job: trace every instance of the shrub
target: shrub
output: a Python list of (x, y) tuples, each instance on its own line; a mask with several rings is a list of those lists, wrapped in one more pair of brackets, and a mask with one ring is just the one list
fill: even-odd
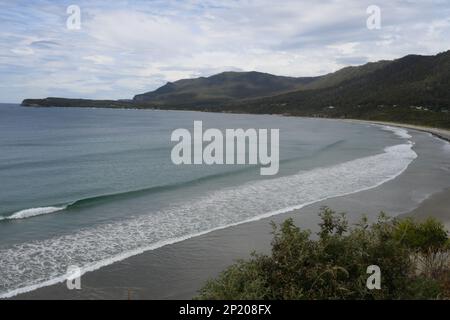
[[(322, 220), (317, 237), (313, 237), (310, 230), (302, 230), (295, 226), (292, 219), (288, 219), (279, 226), (273, 224), (273, 235), (271, 255), (258, 255), (254, 253), (249, 261), (241, 260), (220, 274), (218, 278), (210, 281), (200, 290), (199, 299), (432, 299), (450, 297), (448, 289), (450, 276), (448, 236), (442, 224), (432, 219), (419, 223), (409, 219), (403, 220), (391, 219), (384, 214), (380, 214), (378, 221), (369, 225), (366, 218), (350, 229), (344, 214), (337, 214), (328, 208), (322, 208), (320, 215)], [(368, 265), (378, 265), (381, 270), (381, 289), (367, 289), (366, 282), (368, 277), (367, 270)]]

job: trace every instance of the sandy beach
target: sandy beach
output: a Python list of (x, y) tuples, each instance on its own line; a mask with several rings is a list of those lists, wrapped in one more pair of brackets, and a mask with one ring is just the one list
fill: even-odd
[[(428, 217), (433, 217), (439, 219), (450, 231), (450, 188), (442, 191), (442, 192), (432, 195), (421, 203), (417, 208), (408, 213), (401, 215), (401, 217), (412, 217), (415, 219), (422, 220)], [(450, 130), (407, 124), (392, 122), (371, 121), (359, 120), (350, 120), (351, 122), (362, 123), (366, 123), (384, 125), (399, 127), (429, 133), (445, 141), (450, 142)]]
[(433, 217), (437, 219), (443, 223), (450, 232), (450, 188), (438, 193), (433, 195), (421, 203), (419, 207), (415, 209), (410, 212), (400, 216), (401, 217), (411, 217), (420, 221), (425, 219), (428, 217)]
[[(399, 124), (397, 125), (413, 129), (409, 132), (416, 142), (415, 149), (419, 156), (400, 176), (376, 188), (318, 202), (295, 211), (215, 231), (143, 253), (83, 275), (81, 290), (68, 290), (65, 283), (58, 284), (42, 288), (14, 297), (14, 299), (192, 299), (208, 279), (214, 277), (237, 259), (248, 258), (251, 252), (268, 253), (270, 249), (271, 233), (270, 222), (280, 223), (288, 218), (293, 218), (296, 224), (302, 228), (309, 228), (314, 232), (317, 228), (319, 218), (317, 214), (322, 206), (327, 206), (338, 212), (346, 212), (350, 223), (357, 223), (364, 214), (373, 222), (382, 210), (392, 216), (412, 216), (422, 219), (428, 216), (436, 217), (450, 227), (450, 185), (448, 179), (442, 178), (437, 170), (441, 165), (433, 156), (434, 148), (444, 148), (443, 142), (421, 131), (431, 132), (428, 128), (415, 128)], [(439, 132), (439, 134), (448, 134), (448, 132)], [(430, 180), (433, 183), (423, 183)]]
[(384, 125), (392, 126), (415, 130), (429, 133), (437, 137), (450, 142), (450, 130), (443, 129), (423, 126), (393, 122), (373, 121), (359, 120), (354, 119), (350, 120), (343, 120), (346, 121), (358, 123), (364, 123)]

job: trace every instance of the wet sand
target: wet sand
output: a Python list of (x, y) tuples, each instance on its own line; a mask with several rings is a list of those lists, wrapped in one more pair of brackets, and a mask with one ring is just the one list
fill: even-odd
[(450, 188), (438, 193), (434, 194), (420, 204), (419, 207), (406, 214), (399, 216), (402, 217), (411, 217), (420, 221), (421, 221), (429, 217), (433, 217), (437, 219), (443, 223), (446, 227), (449, 232), (450, 230)]
[[(371, 221), (375, 220), (381, 210), (392, 216), (411, 214), (420, 218), (430, 215), (440, 219), (448, 224), (450, 220), (450, 180), (446, 170), (442, 171), (443, 161), (435, 158), (436, 150), (442, 147), (442, 142), (424, 133), (411, 131), (416, 142), (415, 149), (419, 156), (408, 168), (405, 172), (396, 178), (376, 188), (319, 202), (296, 211), (215, 231), (207, 234), (140, 254), (84, 275), (81, 280), (82, 290), (68, 290), (65, 283), (42, 288), (14, 297), (16, 299), (190, 299), (194, 297), (205, 281), (215, 276), (239, 258), (248, 258), (251, 252), (255, 250), (260, 253), (267, 253), (270, 249), (271, 233), (270, 220), (279, 223), (291, 217), (299, 227), (317, 231), (319, 219), (317, 214), (322, 206), (328, 206), (337, 212), (346, 212), (350, 223), (355, 223), (365, 214)], [(448, 161), (443, 163), (448, 167)]]

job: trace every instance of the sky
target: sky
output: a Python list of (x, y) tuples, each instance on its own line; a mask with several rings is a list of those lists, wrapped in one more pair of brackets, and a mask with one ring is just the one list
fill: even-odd
[[(279, 0), (184, 0), (130, 0), (100, 1), (0, 0), (0, 102), (19, 102), (26, 98), (42, 98), (50, 96), (77, 98), (116, 99), (130, 99), (136, 94), (153, 90), (169, 81), (211, 75), (225, 71), (258, 71), (287, 76), (314, 76), (336, 71), (342, 67), (386, 59), (396, 59), (408, 54), (432, 55), (450, 49), (450, 0)], [(79, 8), (79, 16), (67, 10), (72, 4)], [(374, 16), (373, 5), (380, 9), (379, 20)], [(374, 27), (374, 21), (379, 21), (379, 29)]]

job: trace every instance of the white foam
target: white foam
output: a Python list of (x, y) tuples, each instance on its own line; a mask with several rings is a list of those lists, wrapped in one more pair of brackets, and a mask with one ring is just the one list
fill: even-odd
[(66, 205), (61, 207), (40, 207), (27, 209), (19, 211), (9, 216), (4, 217), (0, 217), (0, 220), (6, 220), (23, 219), (32, 217), (42, 215), (53, 213), (66, 209)]
[(447, 143), (443, 145), (443, 149), (446, 153), (450, 153), (450, 143), (447, 142)]
[(48, 239), (15, 245), (9, 248), (0, 249), (0, 298), (6, 298), (65, 280), (66, 267), (70, 265), (78, 265), (84, 273), (143, 252), (223, 228), (261, 219), (300, 208), (318, 201), (374, 188), (400, 175), (417, 156), (410, 143), (388, 147), (380, 154), (350, 161), (329, 167), (319, 168), (289, 176), (247, 183), (238, 187), (217, 190), (187, 202), (174, 203), (164, 209), (152, 212), (146, 215), (84, 229), (72, 234)]
[(433, 138), (439, 140), (442, 144), (442, 148), (446, 153), (450, 153), (450, 142), (446, 140), (440, 138), (434, 135), (430, 134)]
[(412, 136), (408, 134), (408, 130), (404, 129), (404, 128), (388, 126), (384, 125), (380, 125), (380, 126), (383, 130), (392, 132), (399, 137), (404, 139), (408, 139), (412, 138)]

